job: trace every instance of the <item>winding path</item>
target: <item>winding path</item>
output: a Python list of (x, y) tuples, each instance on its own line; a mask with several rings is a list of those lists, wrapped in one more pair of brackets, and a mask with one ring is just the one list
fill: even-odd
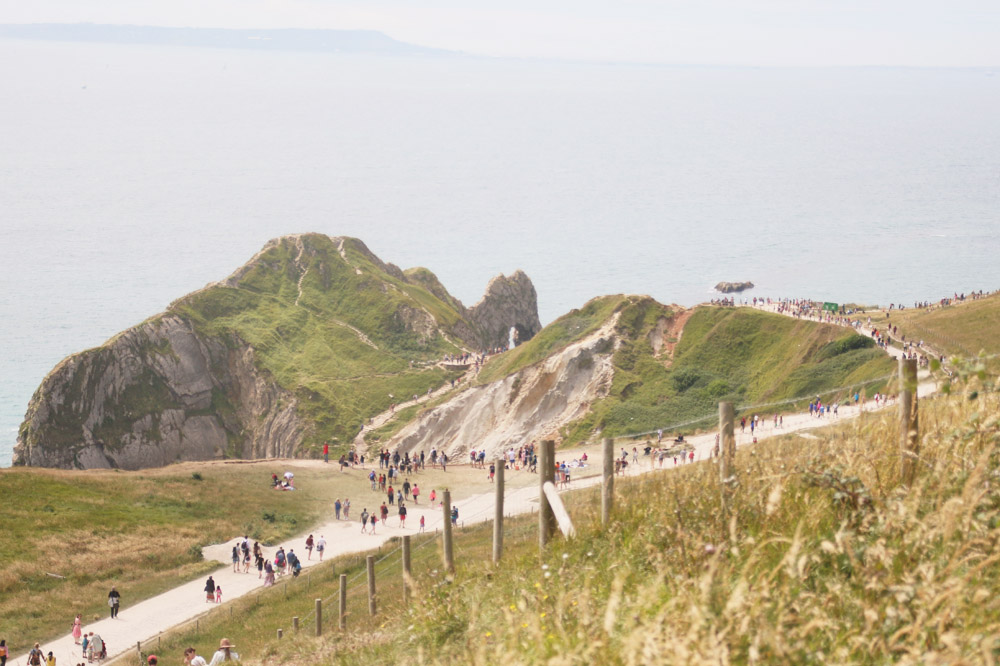
[[(111, 658), (133, 651), (137, 641), (145, 642), (217, 607), (204, 601), (203, 582), (200, 578), (133, 605), (126, 597), (118, 620), (105, 619), (84, 627), (104, 637)], [(427, 531), (434, 531), (444, 523), (441, 512), (428, 506), (409, 503), (411, 528), (403, 529), (393, 526), (397, 521), (391, 518), (388, 526), (382, 525), (377, 536), (360, 534), (357, 521), (331, 521), (311, 528), (308, 533), (325, 536), (328, 544), (327, 558), (368, 551), (381, 545), (393, 537), (415, 533), (421, 514), (425, 517)], [(757, 432), (757, 441), (794, 432), (802, 432), (855, 418), (863, 411), (874, 411), (870, 405), (840, 407), (840, 417), (817, 418), (806, 414), (785, 415), (783, 428), (775, 428), (767, 418)], [(533, 474), (513, 470), (508, 472), (508, 491), (505, 496), (505, 515), (514, 515), (532, 512), (537, 509), (538, 487)], [(560, 450), (557, 456), (562, 459), (576, 459), (586, 451), (590, 465), (573, 478), (571, 490), (594, 486), (600, 483), (601, 456), (599, 443), (577, 448)], [(263, 581), (250, 574), (234, 573), (230, 566), (222, 566), (211, 574), (225, 591), (224, 596), (227, 602), (261, 589)], [(495, 494), (488, 492), (456, 501), (464, 525), (492, 520)], [(60, 664), (77, 663), (80, 651), (71, 634), (42, 645), (43, 652), (52, 651)], [(694, 450), (696, 462), (708, 459), (714, 446), (714, 432), (690, 437), (688, 442), (689, 450)], [(670, 458), (662, 468), (654, 467), (652, 459), (642, 456), (638, 465), (629, 465), (628, 476), (668, 471), (675, 466)], [(205, 548), (205, 557), (226, 563), (234, 541)], [(305, 534), (278, 545), (305, 554)], [(933, 382), (925, 382), (917, 389), (920, 396), (925, 397), (935, 390)], [(753, 443), (749, 433), (736, 433), (737, 447)], [(27, 659), (25, 653), (8, 660), (13, 666), (25, 666)], [(297, 461), (289, 461), (295, 465), (324, 465), (321, 461)], [(301, 560), (305, 568), (314, 566), (319, 560)], [(357, 470), (359, 485), (368, 470)], [(277, 545), (266, 549), (272, 557)]]

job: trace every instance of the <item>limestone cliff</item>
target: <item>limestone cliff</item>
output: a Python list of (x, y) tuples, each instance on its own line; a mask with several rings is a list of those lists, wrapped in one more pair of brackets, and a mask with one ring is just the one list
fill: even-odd
[(176, 300), (166, 312), (122, 333), (100, 347), (68, 357), (47, 376), (31, 400), (15, 449), (14, 464), (73, 468), (114, 467), (136, 469), (184, 460), (309, 455), (326, 442), (350, 442), (368, 417), (388, 408), (394, 397), (438, 387), (457, 375), (436, 363), (444, 354), (480, 348), (498, 336), (482, 327), (516, 326), (527, 338), (538, 330), (535, 290), (525, 275), (495, 279), (482, 303), (468, 311), (424, 268), (415, 276), (380, 260), (359, 240), (306, 234), (276, 239), (225, 280)]
[(533, 337), (541, 328), (537, 313), (537, 295), (532, 283), (526, 274), (519, 270), (509, 277), (500, 275), (492, 279), (488, 285), (484, 297), (468, 311), (469, 318), (480, 331), (482, 345), (489, 347), (496, 347), (508, 344), (510, 329), (515, 328), (518, 343), (526, 341)]
[(306, 426), (296, 412), (294, 395), (277, 385), (255, 366), (253, 348), (237, 339), (224, 340), (200, 337), (187, 320), (168, 314), (130, 329), (99, 348), (70, 357), (56, 367), (32, 398), (15, 453), (16, 463), (34, 466), (137, 469), (163, 465), (182, 460), (203, 460), (227, 456), (260, 457), (291, 455), (301, 442)]

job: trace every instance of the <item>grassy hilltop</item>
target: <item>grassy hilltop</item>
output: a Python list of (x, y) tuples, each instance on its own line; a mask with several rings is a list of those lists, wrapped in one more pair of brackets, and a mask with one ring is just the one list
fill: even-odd
[[(310, 447), (333, 437), (343, 444), (350, 441), (367, 418), (388, 408), (390, 403), (438, 387), (456, 375), (437, 367), (423, 367), (423, 362), (459, 351), (462, 337), (468, 338), (459, 304), (443, 290), (431, 272), (420, 268), (413, 273), (421, 279), (410, 281), (378, 260), (357, 239), (345, 239), (343, 260), (334, 239), (319, 235), (302, 236), (305, 253), (292, 242), (282, 242), (265, 251), (236, 280), (195, 293), (172, 304), (169, 311), (187, 317), (205, 336), (244, 340), (254, 348), (259, 366), (299, 399), (299, 411), (316, 428), (310, 438)], [(423, 285), (436, 284), (439, 297)]]

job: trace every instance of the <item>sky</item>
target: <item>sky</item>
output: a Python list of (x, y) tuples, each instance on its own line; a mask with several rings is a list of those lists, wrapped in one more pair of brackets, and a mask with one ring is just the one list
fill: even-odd
[(0, 23), (75, 22), (228, 28), (291, 28), (374, 29), (405, 42), (490, 56), (620, 62), (773, 66), (1000, 66), (1000, 2), (994, 0), (704, 0), (372, 0), (357, 2), (329, 0), (29, 0), (0, 0)]

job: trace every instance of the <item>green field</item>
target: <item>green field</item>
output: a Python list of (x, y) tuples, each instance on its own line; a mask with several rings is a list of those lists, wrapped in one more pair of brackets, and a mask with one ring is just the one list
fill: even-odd
[[(901, 485), (896, 416), (892, 409), (820, 431), (810, 441), (791, 434), (738, 452), (735, 480), (720, 491), (716, 467), (707, 462), (616, 482), (616, 505), (610, 526), (601, 527), (597, 492), (575, 492), (567, 503), (578, 533), (572, 541), (558, 538), (540, 556), (531, 519), (507, 521), (504, 562), (498, 570), (488, 565), (489, 526), (459, 530), (456, 542), (457, 574), (446, 582), (435, 543), (414, 542), (415, 597), (409, 608), (402, 604), (398, 551), (378, 554), (378, 616), (368, 617), (361, 561), (345, 560), (314, 571), (312, 581), (293, 584), (286, 601), (280, 589), (238, 607), (235, 621), (218, 612), (210, 628), (165, 639), (167, 655), (193, 643), (206, 653), (223, 634), (238, 642), (249, 663), (314, 664), (503, 664), (794, 663), (798, 664), (993, 663), (1000, 655), (1000, 567), (996, 566), (1000, 527), (1000, 407), (996, 377), (969, 376), (954, 383), (953, 397), (921, 401), (922, 448), (913, 485)], [(335, 619), (336, 572), (351, 577), (347, 633), (328, 625), (322, 638), (310, 635), (313, 598), (325, 598), (328, 623)], [(292, 615), (303, 618), (305, 629), (296, 635), (290, 632)]]

